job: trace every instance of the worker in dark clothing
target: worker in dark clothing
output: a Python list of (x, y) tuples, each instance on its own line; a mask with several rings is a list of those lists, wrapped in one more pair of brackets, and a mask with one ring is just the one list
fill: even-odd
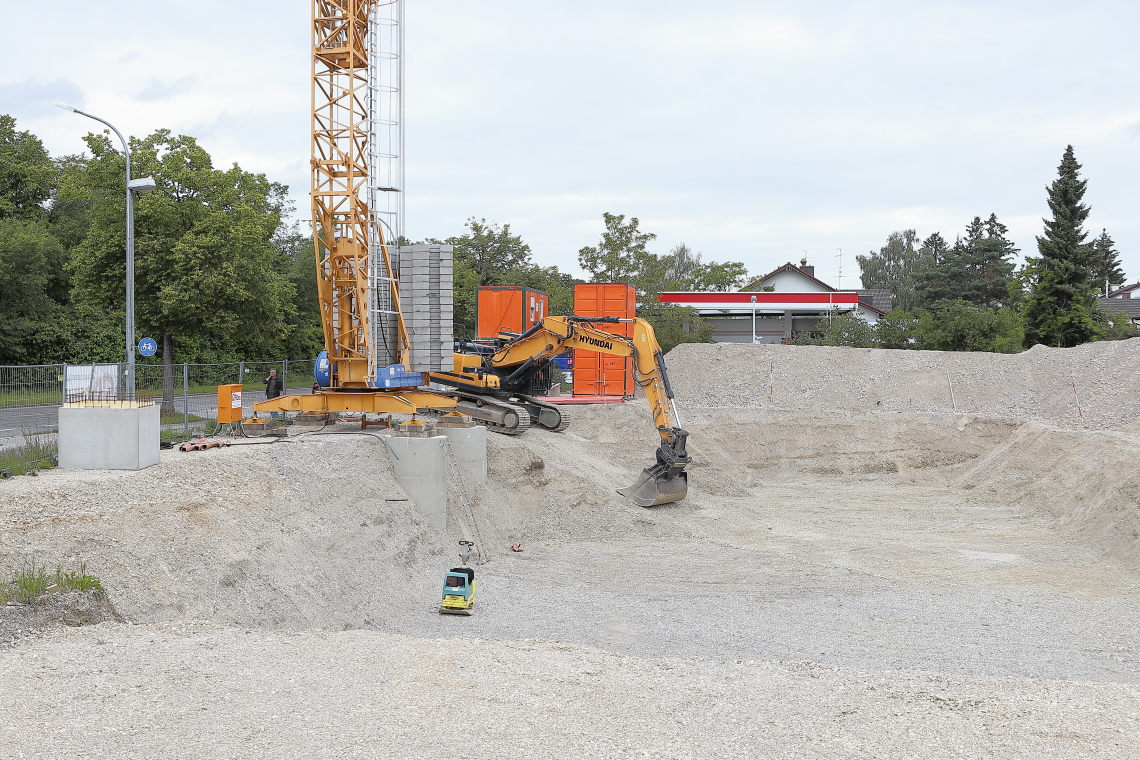
[[(283, 385), (281, 380), (277, 375), (276, 369), (271, 369), (268, 376), (265, 380), (266, 386), (265, 392), (267, 400), (281, 396), (283, 393)], [(271, 412), (272, 416), (275, 420), (280, 416), (280, 412)]]

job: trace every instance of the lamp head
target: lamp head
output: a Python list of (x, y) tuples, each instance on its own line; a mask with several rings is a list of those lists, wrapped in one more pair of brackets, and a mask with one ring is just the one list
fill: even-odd
[(131, 179), (127, 187), (133, 192), (140, 194), (148, 193), (156, 189), (156, 184), (153, 178), (146, 177), (142, 178)]
[(60, 101), (56, 101), (51, 104), (62, 109), (72, 112), (78, 112), (78, 109), (74, 108), (74, 107)]

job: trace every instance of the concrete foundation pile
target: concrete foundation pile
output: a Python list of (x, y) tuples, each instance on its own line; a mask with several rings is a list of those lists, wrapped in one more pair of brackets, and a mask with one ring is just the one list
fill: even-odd
[(453, 250), (451, 246), (439, 245), (414, 245), (399, 248), (399, 271), (401, 308), (409, 334), (411, 345), (411, 362), (407, 369), (412, 372), (450, 371), (452, 364), (453, 342), (452, 324), (453, 312)]

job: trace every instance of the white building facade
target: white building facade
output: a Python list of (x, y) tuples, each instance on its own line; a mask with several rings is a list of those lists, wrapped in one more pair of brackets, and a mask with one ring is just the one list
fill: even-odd
[(872, 325), (889, 309), (890, 294), (879, 291), (840, 291), (815, 278), (811, 267), (789, 263), (750, 284), (745, 290), (738, 292), (672, 292), (659, 294), (659, 302), (691, 307), (713, 325), (713, 339), (719, 342), (752, 343), (777, 343), (789, 341), (798, 333), (821, 333), (827, 320), (850, 313)]

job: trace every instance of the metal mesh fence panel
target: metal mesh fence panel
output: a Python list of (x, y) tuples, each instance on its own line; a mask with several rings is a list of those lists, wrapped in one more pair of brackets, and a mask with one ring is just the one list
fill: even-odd
[(0, 366), (0, 446), (13, 443), (21, 443), (24, 436), (53, 432), (57, 429), (58, 410), (63, 398), (63, 379), (64, 371), (62, 365), (42, 365), (38, 366)]
[[(161, 434), (164, 441), (199, 436), (213, 431), (217, 418), (217, 385), (242, 383), (244, 416), (252, 416), (254, 404), (265, 399), (265, 381), (270, 369), (276, 369), (287, 394), (310, 393), (313, 382), (314, 360), (292, 360), (273, 362), (239, 362), (212, 364), (173, 364), (169, 371), (156, 362), (136, 364), (136, 398), (151, 399), (161, 406)], [(21, 444), (27, 436), (54, 435), (58, 425), (58, 410), (62, 403), (123, 398), (123, 364), (0, 366), (0, 448)]]

